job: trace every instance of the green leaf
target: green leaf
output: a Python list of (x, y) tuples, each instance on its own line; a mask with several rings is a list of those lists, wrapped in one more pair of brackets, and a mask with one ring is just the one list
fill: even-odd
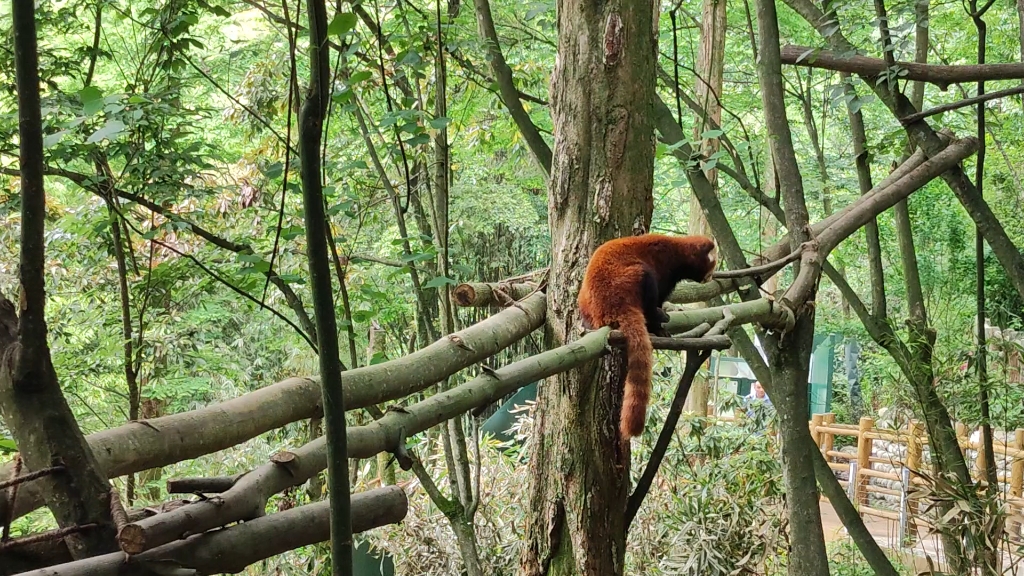
[(279, 162), (274, 162), (267, 167), (263, 172), (265, 177), (272, 180), (278, 178), (282, 175), (283, 171), (283, 163)]
[(381, 363), (387, 361), (387, 357), (385, 353), (381, 351), (376, 351), (372, 356), (370, 360), (369, 365), (373, 365)]
[(104, 94), (95, 86), (86, 86), (77, 93), (82, 103), (85, 104), (95, 100), (102, 99)]
[(0, 453), (10, 453), (17, 452), (17, 447), (16, 443), (12, 439), (4, 437), (0, 437)]
[(355, 322), (366, 322), (374, 317), (373, 311), (367, 310), (357, 310), (352, 312), (352, 320)]
[(430, 139), (429, 135), (423, 134), (419, 134), (405, 141), (406, 144), (410, 146), (416, 146), (423, 145), (429, 143)]
[(412, 254), (401, 256), (401, 261), (405, 263), (416, 262), (428, 260), (432, 259), (436, 255), (432, 252), (420, 252)]
[(428, 123), (432, 128), (439, 130), (444, 128), (450, 124), (450, 119), (445, 117), (438, 117), (430, 120)]
[(102, 92), (94, 86), (88, 86), (79, 91), (78, 95), (83, 104), (83, 111), (86, 116), (91, 116), (102, 109), (104, 103)]
[(44, 137), (43, 142), (44, 148), (48, 148), (52, 147), (61, 141), (64, 136), (70, 132), (70, 130), (62, 130), (52, 134), (48, 135)]
[(357, 19), (356, 15), (350, 12), (344, 12), (340, 13), (337, 13), (329, 24), (326, 32), (330, 35), (343, 35), (353, 29), (357, 23)]
[(237, 260), (242, 262), (249, 263), (253, 263), (260, 262), (264, 261), (263, 257), (258, 254), (249, 254), (241, 253), (236, 255)]
[(454, 280), (443, 276), (436, 276), (422, 286), (425, 288), (440, 288), (446, 285), (454, 285), (458, 283)]
[(702, 133), (701, 137), (704, 139), (712, 139), (721, 137), (724, 133), (724, 131), (719, 129), (713, 130), (708, 130)]
[(282, 229), (281, 236), (284, 239), (289, 241), (294, 239), (304, 234), (304, 228), (298, 226), (289, 226)]
[(364, 70), (351, 75), (349, 78), (348, 83), (350, 86), (366, 80), (372, 77), (372, 72)]
[(104, 126), (92, 134), (85, 142), (89, 144), (98, 142), (103, 139), (114, 140), (125, 128), (125, 124), (118, 120), (109, 120)]

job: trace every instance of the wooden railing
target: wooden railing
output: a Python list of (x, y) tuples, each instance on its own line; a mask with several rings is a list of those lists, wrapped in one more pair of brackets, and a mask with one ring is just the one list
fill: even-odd
[[(928, 440), (922, 421), (912, 421), (902, 429), (880, 429), (875, 427), (873, 418), (863, 417), (857, 425), (835, 423), (835, 413), (813, 414), (810, 423), (811, 435), (833, 471), (843, 472), (847, 479), (839, 480), (863, 516), (868, 515), (892, 520), (898, 523), (901, 536), (912, 539), (916, 533), (916, 526), (929, 526), (930, 522), (920, 514), (915, 501), (908, 498), (908, 487), (925, 481), (914, 472), (930, 473), (930, 467), (923, 456)], [(1022, 520), (1021, 511), (1024, 507), (1022, 488), (1024, 484), (1024, 429), (1017, 429), (1010, 443), (995, 439), (993, 452), (996, 457), (1000, 492), (1009, 509), (1011, 516), (1007, 525), (1010, 534), (1019, 538)], [(957, 424), (956, 432), (961, 448), (965, 452), (975, 480), (984, 480), (986, 463), (980, 439), (974, 440), (964, 424)], [(898, 503), (894, 511), (872, 506), (870, 500), (872, 494), (894, 498)], [(856, 438), (856, 451), (852, 453), (834, 449), (836, 436)], [(888, 457), (874, 455), (875, 442), (884, 441), (889, 443)], [(889, 480), (891, 486), (881, 486), (872, 479)]]

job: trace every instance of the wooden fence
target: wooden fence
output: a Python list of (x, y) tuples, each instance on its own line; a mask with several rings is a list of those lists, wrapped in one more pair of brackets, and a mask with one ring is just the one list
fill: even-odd
[[(929, 445), (923, 422), (915, 421), (900, 429), (876, 429), (873, 418), (863, 417), (857, 425), (835, 423), (835, 413), (813, 414), (810, 424), (811, 435), (833, 471), (839, 472), (840, 481), (862, 515), (888, 519), (898, 523), (900, 537), (913, 541), (919, 526), (932, 526), (928, 519), (921, 513), (914, 499), (908, 498), (908, 487), (926, 482), (914, 472), (931, 473), (925, 454)], [(1011, 436), (1002, 432), (993, 440), (1000, 492), (1010, 514), (1007, 529), (1015, 539), (1020, 537), (1024, 499), (1021, 492), (1024, 481), (1024, 429), (1017, 429)], [(957, 423), (956, 432), (961, 448), (965, 453), (975, 480), (984, 479), (986, 464), (980, 436)], [(836, 437), (852, 437), (856, 439), (855, 451), (836, 450)], [(891, 502), (893, 510), (885, 508), (875, 502)]]

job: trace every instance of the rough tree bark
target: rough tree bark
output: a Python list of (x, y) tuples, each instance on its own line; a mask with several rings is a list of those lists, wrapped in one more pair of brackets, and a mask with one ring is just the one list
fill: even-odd
[(80, 527), (84, 529), (65, 537), (72, 557), (80, 558), (113, 551), (115, 531), (110, 512), (110, 491), (108, 482), (84, 437), (63, 395), (48, 349), (45, 315), (45, 202), (42, 129), (39, 89), (38, 60), (34, 4), (31, 0), (14, 0), (12, 8), (19, 125), (22, 208), (21, 213), (20, 299), (18, 309), (0, 293), (0, 413), (15, 439), (26, 468), (36, 471), (55, 466), (61, 467), (41, 480), (48, 505), (61, 528)]
[[(576, 299), (589, 256), (602, 241), (647, 230), (652, 215), (654, 140), (652, 120), (654, 102), (657, 4), (650, 2), (589, 2), (585, 0), (559, 0), (558, 9), (559, 46), (550, 89), (555, 141), (549, 189), (549, 223), (552, 241), (552, 261), (548, 292), (547, 344), (554, 347), (574, 338), (580, 326)], [(531, 456), (531, 510), (519, 572), (524, 575), (555, 574), (619, 575), (623, 573), (629, 450), (619, 439), (618, 424), (622, 391), (623, 364), (618, 354), (610, 361), (591, 364), (546, 380), (538, 389), (538, 408), (534, 422), (535, 451)]]

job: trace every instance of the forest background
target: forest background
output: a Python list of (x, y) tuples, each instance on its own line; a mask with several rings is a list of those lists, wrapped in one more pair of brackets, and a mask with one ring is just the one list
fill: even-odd
[[(77, 423), (86, 436), (136, 420), (187, 412), (319, 370), (298, 152), (300, 108), (311, 72), (303, 4), (175, 0), (153, 3), (71, 1), (37, 5), (46, 181), (46, 304), (52, 362)], [(332, 89), (322, 140), (324, 194), (342, 361), (347, 369), (399, 359), (496, 311), (453, 306), (444, 294), (461, 282), (494, 282), (552, 266), (548, 179), (555, 122), (548, 107), (558, 39), (554, 2), (343, 3), (328, 7)], [(912, 337), (921, 320), (936, 335), (929, 359), (935, 390), (952, 420), (1006, 430), (1024, 427), (1024, 397), (1003, 354), (990, 355), (984, 379), (973, 376), (978, 298), (974, 222), (945, 182), (934, 179), (901, 206), (878, 215), (876, 233), (856, 232), (828, 255), (837, 277), (822, 282), (816, 296), (815, 329), (861, 343), (861, 403), (849, 400), (844, 372), (837, 371), (835, 407), (841, 422), (878, 414), (899, 425), (928, 407), (882, 332)], [(654, 156), (651, 232), (709, 232), (692, 192), (691, 176), (699, 170), (712, 186), (745, 257), (754, 260), (785, 235), (776, 215), (785, 196), (773, 153), (755, 55), (763, 38), (753, 3), (704, 0), (661, 5), (657, 28), (657, 93), (684, 139), (668, 145), (662, 109), (649, 120), (662, 136)], [(398, 482), (409, 490), (410, 510), (402, 524), (365, 533), (365, 540), (390, 553), (399, 573), (510, 573), (519, 561), (527, 529), (530, 442), (475, 440), (484, 413), (457, 418), (458, 425), (410, 438), (423, 463), (415, 474), (399, 470), (389, 457), (350, 461), (352, 491)], [(727, 428), (690, 414), (666, 457), (661, 488), (654, 487), (630, 534), (625, 573), (673, 573), (699, 557), (706, 566), (747, 561), (759, 572), (787, 569), (782, 475), (774, 440), (755, 433), (763, 421)], [(810, 52), (794, 48), (781, 80), (810, 222), (822, 221), (863, 194), (862, 167), (882, 176), (908, 156), (906, 131), (869, 85), (835, 71), (809, 67)], [(868, 55), (906, 61), (925, 58), (949, 65), (977, 63), (978, 27), (961, 3), (902, 2), (884, 6), (864, 2), (835, 6), (845, 36)], [(322, 434), (322, 422), (317, 417), (279, 427), (232, 448), (115, 480), (128, 508), (168, 501), (167, 478), (233, 476)], [(1016, 94), (986, 104), (984, 198), (1016, 247), (1024, 241), (1022, 166), (1024, 103)], [(21, 199), (13, 51), (0, 50), (0, 77), (12, 88), (0, 96), (0, 294), (17, 294)], [(991, 326), (1024, 329), (1024, 300), (996, 254), (983, 247), (983, 310)], [(1001, 1), (985, 5), (987, 61), (1020, 62), (1024, 6)], [(832, 48), (794, 3), (777, 7), (781, 44)], [(252, 572), (329, 570), (326, 546), (310, 546), (249, 567)], [(665, 421), (682, 355), (660, 353), (652, 424)], [(974, 82), (939, 81), (921, 91), (921, 110), (976, 94)], [(271, 497), (269, 507), (280, 511), (325, 497), (322, 477)], [(978, 130), (976, 109), (964, 106), (929, 119), (964, 137)], [(547, 348), (536, 334), (507, 347), (487, 362), (493, 368)], [(37, 510), (12, 521), (14, 536), (54, 527), (53, 517)], [(855, 554), (839, 547), (830, 551), (834, 572), (861, 569)], [(632, 455), (635, 471), (648, 459), (659, 426), (652, 426)], [(912, 92), (904, 72), (894, 65), (879, 82)], [(13, 462), (14, 434), (0, 427), (0, 458)], [(12, 38), (10, 3), (0, 5), (4, 35)], [(989, 91), (1020, 86), (1019, 74), (990, 84)], [(368, 424), (375, 415), (353, 410), (349, 424)], [(487, 371), (480, 367), (452, 379), (451, 386)], [(917, 261), (907, 268), (907, 232)], [(686, 543), (695, 526), (709, 538)], [(755, 533), (744, 527), (760, 522), (774, 530)], [(699, 381), (689, 407), (703, 405)], [(783, 287), (795, 279), (789, 268), (777, 280)], [(978, 157), (970, 157), (963, 169), (973, 175)], [(857, 141), (854, 116), (867, 141)], [(443, 133), (445, 161), (437, 161)], [(518, 440), (528, 439), (529, 417)]]

